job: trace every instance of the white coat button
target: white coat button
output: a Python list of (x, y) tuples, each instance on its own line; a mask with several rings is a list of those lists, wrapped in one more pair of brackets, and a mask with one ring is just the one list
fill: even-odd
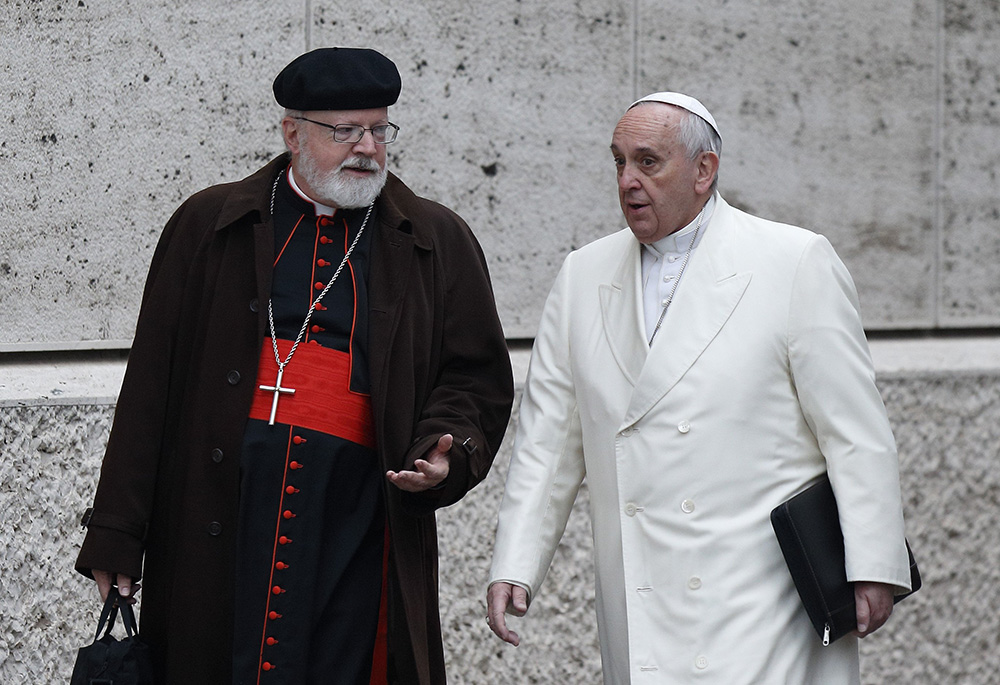
[(697, 590), (701, 588), (702, 582), (700, 578), (696, 576), (692, 576), (688, 582), (688, 587), (692, 590)]
[(629, 437), (633, 434), (634, 430), (632, 427), (628, 427), (621, 431), (621, 435), (625, 437)]
[(689, 422), (686, 419), (678, 424), (677, 428), (680, 433), (685, 434), (689, 432), (691, 427)]
[(704, 656), (700, 656), (696, 658), (695, 664), (697, 668), (702, 670), (708, 668), (708, 659)]
[(637, 506), (633, 503), (628, 503), (625, 507), (625, 511), (626, 515), (631, 517), (635, 515), (637, 511)]
[(689, 514), (695, 512), (695, 503), (689, 499), (685, 499), (681, 504), (681, 510), (685, 513)]

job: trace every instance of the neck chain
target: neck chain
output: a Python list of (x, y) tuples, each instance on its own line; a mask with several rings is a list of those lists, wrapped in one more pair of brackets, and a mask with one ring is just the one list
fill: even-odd
[[(358, 243), (364, 231), (374, 207), (374, 200), (369, 206), (363, 222), (358, 232), (332, 277), (325, 287), (312, 303), (308, 311), (298, 334), (288, 354), (282, 362), (278, 349), (277, 339), (273, 317), (272, 301), (269, 297), (268, 308), (268, 317), (273, 350), (278, 369), (275, 385), (271, 386), (259, 385), (260, 390), (274, 393), (269, 421), (269, 425), (274, 425), (278, 401), (281, 394), (295, 394), (295, 389), (282, 387), (281, 383), (285, 367), (289, 364), (307, 329), (312, 316), (318, 305), (336, 281)], [(270, 209), (273, 222), (275, 197), (277, 188), (282, 175), (278, 174), (272, 189)]]
[(660, 314), (653, 331), (647, 344), (651, 346), (654, 339), (661, 326), (668, 308), (671, 304), (680, 281), (683, 275), (699, 234), (707, 205), (707, 202), (702, 208), (698, 216), (697, 225), (685, 254), (679, 273), (675, 279), (667, 300), (663, 304)]

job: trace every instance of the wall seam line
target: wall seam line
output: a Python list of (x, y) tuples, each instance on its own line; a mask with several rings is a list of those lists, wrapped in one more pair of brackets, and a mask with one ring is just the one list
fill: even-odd
[(940, 328), (943, 323), (942, 307), (944, 286), (942, 279), (945, 244), (943, 201), (943, 179), (944, 109), (945, 87), (944, 82), (945, 64), (945, 15), (944, 0), (938, 0), (936, 7), (937, 17), (935, 73), (936, 104), (934, 116), (933, 135), (935, 177), (933, 222), (936, 236), (934, 261), (932, 266), (934, 287), (932, 290), (933, 324), (935, 328)]

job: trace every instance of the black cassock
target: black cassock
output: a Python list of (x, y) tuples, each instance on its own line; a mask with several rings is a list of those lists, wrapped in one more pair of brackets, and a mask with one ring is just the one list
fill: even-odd
[[(278, 370), (270, 337), (263, 342), (254, 399), (242, 450), (234, 647), (234, 682), (241, 684), (352, 684), (385, 683), (384, 584), (387, 544), (381, 473), (375, 452), (366, 351), (368, 318), (366, 276), (375, 221), (374, 210), (350, 259), (312, 317), (306, 333), (284, 371), (280, 386), (295, 393), (279, 392), (274, 425), (269, 425)], [(271, 298), (280, 358), (284, 361), (313, 301), (331, 279), (362, 224), (367, 209), (339, 210), (332, 216), (316, 216), (315, 208), (290, 186), (286, 173), (279, 178), (274, 207), (275, 257)]]

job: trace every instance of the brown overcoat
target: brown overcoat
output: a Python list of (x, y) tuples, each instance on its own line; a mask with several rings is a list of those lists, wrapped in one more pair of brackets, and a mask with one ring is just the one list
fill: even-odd
[[(141, 631), (168, 683), (231, 683), (233, 590), (241, 444), (253, 393), (261, 344), (268, 330), (267, 313), (274, 249), (269, 204), (274, 180), (290, 159), (283, 154), (247, 179), (202, 190), (185, 202), (168, 222), (153, 257), (135, 335), (83, 547), (75, 566), (86, 576), (93, 568), (142, 576)], [(507, 427), (513, 395), (511, 369), (482, 251), (465, 222), (447, 208), (415, 195), (391, 174), (378, 203), (370, 271), (369, 347), (371, 390), (379, 459), (383, 471), (409, 469), (445, 432), (455, 435), (445, 487), (419, 495), (403, 493), (386, 481), (385, 498), (391, 537), (389, 600), (390, 671), (393, 683), (428, 685), (446, 683), (438, 604), (437, 545), (434, 509), (454, 503), (485, 477)]]

